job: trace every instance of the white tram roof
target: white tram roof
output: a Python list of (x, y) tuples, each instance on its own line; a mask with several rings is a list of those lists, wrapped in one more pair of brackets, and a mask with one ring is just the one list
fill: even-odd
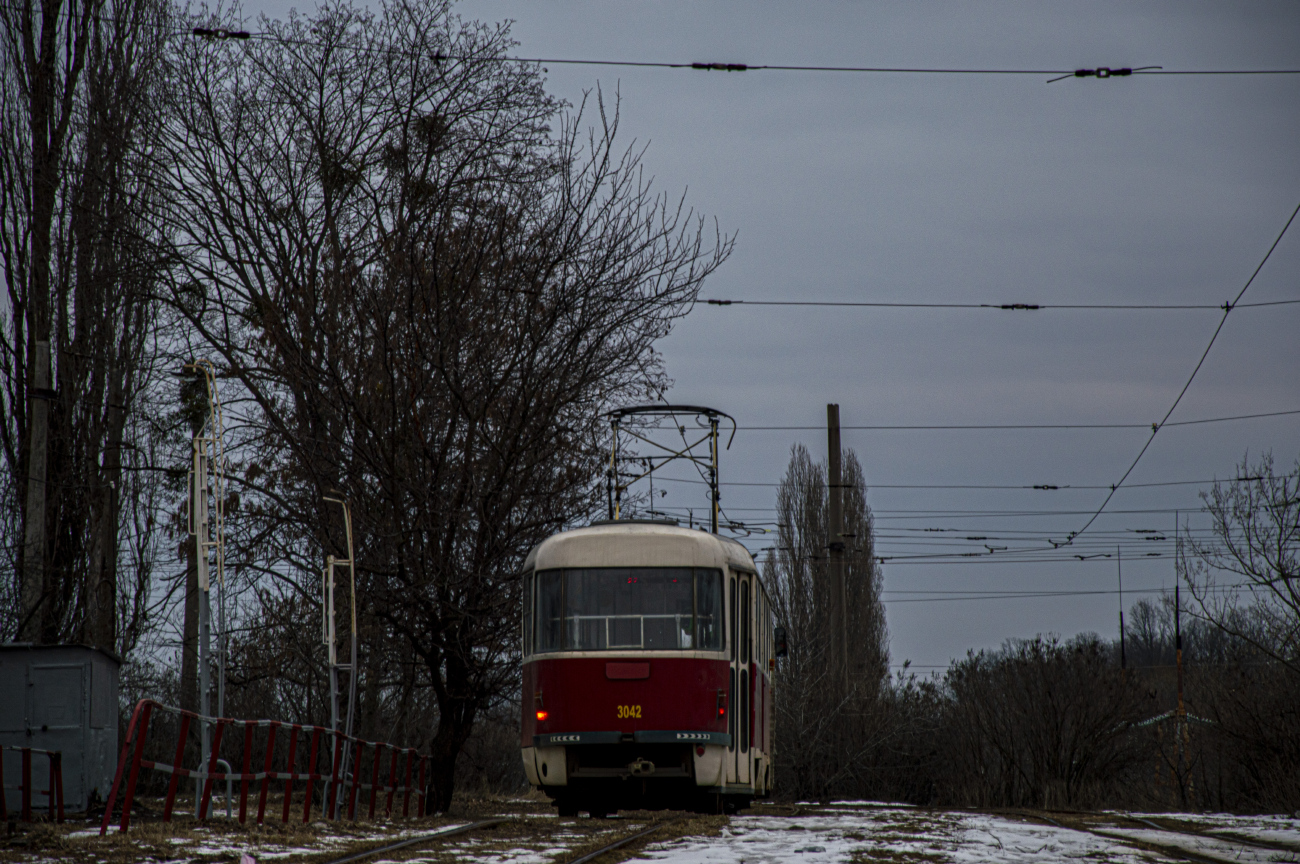
[(721, 568), (725, 567), (755, 573), (756, 567), (750, 554), (740, 542), (700, 530), (694, 530), (663, 522), (619, 520), (600, 523), (551, 536), (534, 548), (527, 557), (523, 570), (567, 568), (685, 566)]

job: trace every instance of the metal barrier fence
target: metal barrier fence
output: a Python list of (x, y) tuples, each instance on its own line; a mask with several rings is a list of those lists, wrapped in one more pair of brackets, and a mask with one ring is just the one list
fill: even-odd
[[(32, 822), (32, 801), (34, 794), (43, 794), (47, 796), (49, 804), (49, 816), (61, 824), (64, 820), (64, 806), (61, 761), (61, 751), (50, 751), (34, 748), (24, 748), (5, 745), (0, 747), (0, 821), (7, 821), (8, 813), (5, 792), (5, 788), (16, 788), (21, 790), (20, 819), (25, 822)], [(3, 787), (3, 754), (6, 750), (21, 753), (21, 781), (19, 787)], [(32, 753), (47, 756), (49, 771), (49, 788), (45, 790), (34, 790), (32, 778)]]
[[(180, 777), (192, 777), (202, 782), (199, 812), (205, 820), (209, 812), (214, 780), (239, 781), (239, 822), (246, 822), (250, 780), (259, 782), (257, 824), (263, 824), (270, 784), (274, 781), (285, 781), (282, 822), (289, 821), (294, 782), (305, 781), (302, 823), (310, 821), (314, 782), (324, 782), (322, 801), (335, 818), (341, 818), (345, 795), (348, 819), (356, 819), (358, 791), (370, 790), (368, 817), (374, 818), (380, 793), (385, 793), (384, 815), (392, 815), (395, 794), (402, 793), (401, 816), (409, 816), (412, 792), (417, 800), (417, 816), (426, 816), (425, 779), (428, 757), (419, 755), (414, 748), (399, 748), (384, 742), (369, 742), (325, 727), (274, 721), (207, 717), (145, 699), (137, 703), (130, 721), (101, 824), (101, 836), (106, 833), (122, 783), (126, 779), (119, 831), (127, 831), (141, 767), (170, 775), (163, 812), (164, 822), (171, 819)], [(172, 765), (142, 758), (154, 709), (177, 715), (181, 721)], [(209, 723), (213, 731), (208, 767), (188, 768), (182, 766), (189, 730), (201, 723)], [(243, 764), (241, 772), (218, 771), (220, 747), (225, 728), (234, 726), (244, 730)], [(287, 771), (272, 771), (277, 734), (283, 729), (289, 735)], [(253, 771), (254, 732), (266, 728), (262, 771)], [(299, 739), (305, 736), (310, 749), (307, 773), (294, 772)], [(318, 772), (322, 738), (333, 742), (330, 774)], [(369, 783), (356, 782), (366, 750), (371, 754)], [(386, 783), (380, 783), (386, 750), (391, 752)], [(344, 760), (353, 766), (349, 776), (339, 776)], [(403, 754), (406, 760), (401, 784), (397, 783)], [(418, 761), (418, 785), (412, 786), (412, 774)], [(345, 755), (344, 747), (353, 749)]]

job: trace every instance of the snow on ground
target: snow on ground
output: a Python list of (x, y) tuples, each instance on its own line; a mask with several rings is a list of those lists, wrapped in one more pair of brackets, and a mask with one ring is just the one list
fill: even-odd
[(853, 861), (950, 862), (954, 864), (982, 864), (995, 861), (1010, 864), (1057, 864), (1082, 860), (1123, 864), (1173, 860), (1083, 832), (1019, 822), (978, 814), (927, 812), (898, 808), (791, 817), (747, 816), (734, 818), (718, 838), (687, 837), (648, 846), (636, 860), (677, 864), (787, 864), (828, 864)]
[[(583, 831), (559, 829), (538, 838), (528, 845), (519, 845), (518, 839), (508, 840), (467, 835), (426, 850), (403, 850), (402, 861), (406, 864), (422, 864), (426, 862), (453, 860), (467, 864), (553, 864), (570, 859), (576, 847), (611, 841), (625, 832), (643, 827), (644, 823), (594, 822), (583, 820)], [(384, 859), (375, 859), (374, 864), (395, 864)], [(592, 831), (594, 825), (601, 826)]]
[[(397, 842), (420, 833), (432, 832), (398, 831), (393, 833), (352, 836), (322, 835), (316, 838), (313, 846), (299, 846), (281, 843), (271, 840), (255, 840), (251, 843), (248, 838), (239, 836), (215, 837), (207, 842), (189, 846), (184, 850), (187, 859), (206, 857), (237, 858), (244, 854), (252, 855), (257, 861), (269, 861), (296, 856), (317, 854), (330, 848), (348, 843)], [(181, 839), (175, 839), (171, 842), (186, 843)], [(458, 827), (453, 825), (439, 831)]]
[[(1233, 864), (1300, 864), (1300, 818), (1176, 813), (1130, 814), (1119, 812), (1062, 820), (1103, 834), (978, 813), (935, 811), (883, 802), (839, 801), (802, 810), (760, 804), (753, 815), (732, 817), (717, 836), (687, 836), (648, 843), (633, 860), (654, 864), (863, 864), (870, 861), (948, 864), (1038, 864), (1094, 863), (1150, 864), (1180, 860), (1175, 849)], [(465, 822), (441, 825), (337, 825), (321, 822), (290, 832), (236, 832), (217, 825), (161, 830), (154, 825), (133, 841), (146, 840), (139, 860), (209, 864), (238, 860), (241, 853), (251, 853), (260, 864), (286, 864), (286, 858), (334, 852), (350, 845), (390, 843), (416, 835), (430, 835)], [(644, 818), (558, 820), (550, 810), (535, 812), (501, 813), (511, 824), (495, 831), (473, 832), (376, 858), (376, 864), (455, 861), (467, 864), (556, 864), (644, 826)], [(77, 864), (97, 864), (96, 850), (120, 849), (125, 838), (100, 840), (94, 828), (69, 831), (64, 853), (78, 848)], [(50, 864), (62, 857), (39, 854), (1, 859)], [(1243, 846), (1233, 839), (1289, 845), (1298, 851)], [(1133, 818), (1149, 819), (1160, 824), (1134, 828)], [(1210, 837), (1159, 829), (1183, 827)], [(1133, 846), (1147, 843), (1170, 851), (1163, 853)]]
[(1168, 819), (1191, 824), (1204, 831), (1270, 843), (1282, 844), (1300, 848), (1300, 818), (1274, 815), (1244, 816), (1229, 814), (1142, 813), (1133, 815), (1149, 819)]
[(0, 850), (0, 859), (25, 861), (31, 864), (48, 864), (68, 860), (101, 860), (104, 853), (120, 858), (123, 842), (138, 846), (139, 860), (183, 864), (187, 862), (235, 862), (246, 853), (259, 862), (275, 862), (286, 858), (316, 855), (353, 844), (378, 844), (395, 842), (417, 835), (433, 835), (468, 823), (464, 822), (417, 828), (403, 827), (386, 830), (355, 830), (356, 826), (349, 826), (340, 831), (334, 824), (317, 821), (312, 831), (286, 835), (273, 831), (263, 834), (228, 830), (230, 826), (170, 826), (177, 833), (172, 836), (158, 836), (157, 825), (148, 826), (143, 837), (139, 826), (133, 826), (133, 834), (119, 835), (116, 826), (111, 827), (106, 838), (100, 838), (98, 827), (68, 831), (63, 837), (66, 843), (53, 854), (43, 851), (26, 854), (16, 849), (7, 857)]
[(1242, 864), (1271, 864), (1276, 861), (1288, 864), (1300, 864), (1300, 854), (1282, 852), (1275, 850), (1250, 847), (1213, 838), (1152, 829), (1098, 828), (1098, 832), (1114, 837), (1182, 849), (1195, 853), (1203, 857), (1225, 862), (1238, 862)]

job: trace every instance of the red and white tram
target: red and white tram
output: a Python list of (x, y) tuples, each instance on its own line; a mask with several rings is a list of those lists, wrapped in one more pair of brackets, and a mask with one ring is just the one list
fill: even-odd
[(735, 541), (668, 521), (623, 520), (598, 523), (550, 537), (532, 551), (525, 564), (521, 748), (528, 780), (555, 800), (563, 817), (585, 810), (597, 818), (620, 808), (730, 810), (770, 793), (772, 782), (772, 675), (775, 663), (771, 606), (750, 553)]

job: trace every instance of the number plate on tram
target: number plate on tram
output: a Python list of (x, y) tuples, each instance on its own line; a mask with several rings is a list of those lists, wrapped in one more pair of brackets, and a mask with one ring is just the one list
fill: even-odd
[(616, 711), (617, 718), (622, 719), (626, 719), (631, 718), (640, 719), (642, 715), (642, 709), (640, 705), (618, 705)]

